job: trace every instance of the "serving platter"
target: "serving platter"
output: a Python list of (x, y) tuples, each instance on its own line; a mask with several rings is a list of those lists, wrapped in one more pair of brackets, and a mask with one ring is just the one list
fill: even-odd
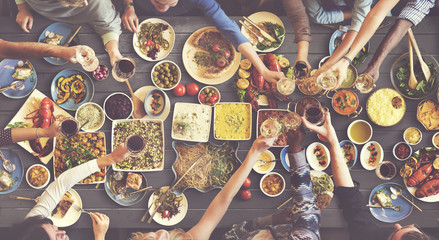
[[(224, 102), (222, 103), (217, 103), (214, 108), (214, 138), (218, 140), (251, 140), (252, 116), (252, 109), (250, 103), (234, 102)], [(241, 116), (248, 119), (248, 127), (245, 129), (241, 129), (233, 124), (229, 124), (230, 121), (236, 123), (238, 118), (239, 114), (243, 114), (245, 116)], [(241, 106), (243, 111), (232, 111), (228, 113), (221, 112), (222, 106), (230, 105), (232, 104), (236, 106), (236, 107)], [(234, 131), (244, 131), (248, 133), (248, 137), (245, 137), (241, 139), (232, 136)], [(217, 136), (217, 131), (221, 130), (220, 124), (223, 124), (222, 128), (228, 132), (229, 132), (228, 136), (223, 137)], [(247, 120), (242, 120), (243, 125)]]
[(23, 61), (24, 63), (28, 63), (32, 69), (30, 76), (23, 80), (25, 87), (23, 90), (16, 90), (10, 89), (2, 92), (2, 94), (9, 98), (16, 99), (20, 99), (28, 96), (36, 88), (37, 82), (37, 74), (32, 64), (27, 60), (5, 59), (0, 62), (0, 88), (10, 86), (11, 83), (17, 80), (12, 76), (15, 72), (19, 61)]
[[(158, 212), (154, 215), (153, 220), (159, 224), (165, 226), (173, 226), (177, 224), (183, 220), (187, 213), (188, 209), (188, 202), (186, 196), (183, 194), (180, 195), (183, 199), (181, 201), (181, 205), (179, 209), (179, 212), (171, 218), (170, 219), (164, 218), (162, 214)], [(148, 206), (151, 206), (155, 200), (157, 200), (159, 196), (158, 196), (153, 193), (154, 194), (151, 194), (149, 199), (148, 202)], [(150, 216), (152, 213), (153, 215), (154, 208), (155, 207), (153, 207), (149, 209)], [(163, 186), (162, 189), (166, 189), (170, 187), (168, 186)]]
[(57, 83), (58, 79), (62, 77), (66, 78), (71, 76), (77, 74), (81, 75), (84, 81), (83, 82), (85, 88), (84, 91), (84, 95), (85, 95), (81, 101), (77, 103), (72, 99), (68, 99), (68, 100), (58, 105), (66, 110), (75, 111), (83, 104), (91, 101), (94, 95), (94, 85), (90, 77), (85, 73), (83, 71), (71, 69), (65, 69), (58, 73), (54, 78), (51, 85), (51, 93), (52, 99), (53, 99), (55, 103), (58, 99), (58, 98), (57, 94), (59, 89), (58, 90)]
[[(71, 206), (64, 217), (63, 218), (59, 218), (52, 216), (47, 217), (51, 220), (52, 220), (53, 224), (54, 225), (58, 227), (68, 227), (76, 223), (79, 219), (81, 215), (81, 212), (76, 210), (73, 206)], [(82, 209), (83, 207), (82, 201), (80, 196), (74, 189), (70, 189), (66, 192), (69, 192), (72, 196), (73, 201), (74, 201), (73, 205), (75, 205)]]
[[(110, 168), (107, 172), (107, 175), (105, 181), (104, 187), (107, 194), (113, 201), (122, 206), (131, 206), (136, 204), (140, 202), (145, 196), (147, 191), (132, 194), (121, 199), (116, 199), (117, 192), (115, 191), (115, 187), (117, 183), (126, 180), (126, 176), (128, 175), (128, 172), (123, 172), (124, 177), (121, 181), (117, 181), (113, 178), (113, 174), (116, 172)], [(142, 183), (139, 189), (143, 189), (143, 188), (147, 187), (147, 181), (145, 175), (142, 173), (139, 174), (142, 176)], [(127, 188), (126, 190), (126, 194), (137, 191), (131, 188)]]
[[(171, 102), (167, 94), (164, 91), (165, 101), (165, 105), (163, 111), (160, 115), (156, 116), (151, 116), (147, 114), (141, 119), (155, 119), (165, 121), (166, 119), (169, 115), (171, 108)], [(144, 103), (145, 98), (148, 94), (149, 92), (153, 90), (158, 89), (157, 87), (151, 85), (149, 86), (144, 86), (138, 89), (133, 93)]]
[[(39, 37), (38, 42), (44, 43), (45, 35), (46, 31), (52, 32), (56, 34), (64, 36), (59, 44), (59, 46), (64, 46), (70, 38), (75, 32), (76, 31), (76, 27), (70, 24), (65, 23), (61, 22), (57, 22), (50, 25), (44, 30), (43, 31)], [(63, 65), (67, 63), (68, 61), (62, 58), (48, 57), (44, 57), (44, 61), (45, 60), (49, 63), (55, 65)]]
[[(392, 200), (393, 206), (400, 206), (402, 211), (396, 211), (391, 209), (381, 208), (369, 208), (372, 215), (377, 219), (383, 222), (392, 223), (400, 221), (408, 217), (412, 213), (413, 206), (401, 197), (396, 198)], [(398, 188), (402, 190), (402, 194), (411, 201), (413, 202), (413, 198), (406, 189), (404, 189), (401, 185), (391, 182), (387, 182), (389, 183), (384, 183), (377, 186), (373, 189), (369, 195), (368, 204), (373, 205), (372, 199), (375, 193), (383, 188), (383, 192), (391, 196), (390, 187)]]
[(152, 58), (143, 53), (140, 49), (138, 41), (139, 37), (138, 34), (134, 33), (132, 43), (133, 43), (133, 47), (136, 53), (143, 59), (149, 61), (159, 61), (165, 58), (169, 55), (173, 48), (175, 41), (175, 32), (171, 25), (165, 21), (161, 19), (157, 18), (150, 18), (143, 21), (139, 24), (139, 33), (140, 31), (140, 27), (144, 24), (149, 23), (147, 22), (154, 24), (160, 23), (168, 25), (168, 29), (162, 32), (163, 36), (163, 38), (167, 40), (169, 42), (169, 46), (168, 49), (161, 49), (157, 54), (157, 58), (155, 59)]
[[(11, 179), (13, 183), (13, 184), (9, 189), (4, 191), (0, 191), (0, 195), (3, 194), (8, 194), (14, 192), (19, 186), (24, 176), (24, 170), (22, 162), (18, 154), (12, 150), (6, 149), (0, 149), (1, 152), (7, 160), (11, 161), (14, 165), (15, 163), (16, 169), (11, 173)], [(4, 171), (5, 171), (3, 164), (0, 164), (0, 169)]]
[(172, 124), (171, 137), (176, 140), (180, 140), (196, 142), (208, 142), (211, 127), (212, 109), (210, 106), (198, 104), (180, 102), (176, 102), (174, 106), (174, 110)]
[(199, 50), (191, 42), (200, 34), (206, 31), (210, 31), (214, 30), (219, 31), (214, 27), (205, 27), (195, 31), (194, 33), (189, 36), (184, 45), (182, 52), (182, 57), (184, 66), (189, 75), (194, 79), (199, 82), (203, 83), (207, 85), (215, 85), (223, 83), (233, 77), (239, 66), (241, 59), (241, 53), (237, 52), (235, 48), (233, 47), (234, 54), (234, 58), (229, 69), (218, 77), (214, 78), (207, 78), (203, 76), (199, 66), (194, 62), (195, 55)]
[[(16, 114), (9, 123), (6, 128), (19, 122), (27, 124), (27, 127), (32, 127), (32, 119), (25, 119), (26, 115), (38, 109), (40, 103), (46, 96), (42, 93), (39, 90), (35, 89), (21, 107)], [(39, 158), (42, 163), (46, 164), (52, 159), (53, 155), (54, 143), (51, 153), (43, 157), (38, 157), (38, 153), (36, 153), (31, 147), (28, 141), (23, 141), (16, 143), (33, 155)], [(56, 117), (68, 117), (73, 118), (71, 115), (54, 103), (52, 102), (54, 109), (53, 115)], [(49, 139), (47, 138), (40, 138), (40, 141), (43, 147), (45, 145)]]

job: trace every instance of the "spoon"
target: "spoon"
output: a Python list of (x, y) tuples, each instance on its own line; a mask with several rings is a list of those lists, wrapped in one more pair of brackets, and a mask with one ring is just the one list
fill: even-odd
[(262, 166), (268, 163), (277, 161), (280, 159), (276, 159), (268, 161), (260, 159), (256, 161), (258, 162), (262, 162), (261, 165)]
[(5, 158), (2, 152), (0, 150), (0, 156), (3, 162), (3, 166), (6, 171), (10, 173), (14, 171), (16, 168), (15, 164), (14, 164), (10, 161), (6, 159)]
[(144, 109), (144, 105), (142, 101), (136, 96), (132, 90), (132, 89), (128, 80), (125, 81), (129, 89), (133, 103), (133, 115), (135, 119), (143, 118), (146, 114), (145, 110)]
[(384, 207), (380, 205), (368, 205), (370, 204), (366, 205), (366, 207), (375, 208), (382, 208), (391, 209), (397, 211), (401, 211), (401, 207), (399, 206), (388, 207)]
[(0, 92), (3, 92), (10, 89), (17, 90), (23, 90), (25, 87), (24, 81), (16, 80), (17, 81), (13, 81), (10, 85), (11, 86), (5, 87), (0, 89)]
[(412, 44), (414, 48), (416, 53), (423, 72), (425, 78), (428, 83), (431, 76), (431, 73), (429, 68), (428, 66), (423, 59), (416, 41), (412, 30), (409, 27), (408, 32), (408, 34)]
[(33, 201), (37, 203), (38, 203), (38, 202), (40, 198), (40, 196), (39, 196), (35, 198), (19, 197), (21, 196), (10, 195), (10, 198), (15, 199), (24, 200), (28, 200)]
[(394, 194), (399, 197), (400, 195), (403, 198), (416, 208), (420, 211), (422, 212), (422, 210), (416, 205), (407, 198), (402, 194), (401, 189), (400, 189), (396, 187), (390, 187), (390, 191), (391, 191), (393, 195)]
[(409, 51), (410, 69), (410, 75), (408, 83), (410, 89), (415, 89), (417, 87), (418, 83), (415, 76), (414, 72), (413, 61), (413, 51), (411, 42), (410, 37), (408, 41), (409, 43)]

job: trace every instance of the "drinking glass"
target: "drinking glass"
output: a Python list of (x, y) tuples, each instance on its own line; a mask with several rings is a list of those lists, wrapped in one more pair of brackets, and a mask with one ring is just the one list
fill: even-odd
[(84, 45), (80, 45), (76, 50), (76, 57), (77, 61), (81, 64), (84, 70), (90, 72), (94, 71), (98, 67), (99, 63), (99, 61), (95, 55), (95, 53), (93, 49), (88, 46)]
[(319, 125), (323, 123), (325, 119), (324, 118), (324, 113), (328, 111), (328, 109), (327, 108), (323, 108), (319, 102), (312, 102), (306, 104), (304, 110), (304, 115), (307, 120), (311, 123), (317, 125)]
[(67, 117), (62, 120), (60, 125), (61, 129), (61, 135), (67, 138), (69, 138), (76, 135), (79, 131), (79, 123), (76, 119)]
[(137, 134), (135, 134), (126, 138), (125, 142), (125, 146), (127, 147), (130, 152), (130, 154), (136, 156), (138, 155), (145, 149), (146, 145), (144, 138)]
[(316, 81), (318, 86), (319, 86), (325, 90), (330, 90), (334, 89), (337, 83), (337, 78), (335, 74), (333, 73), (328, 73), (324, 72), (318, 76)]
[(295, 78), (299, 81), (303, 81), (308, 75), (309, 77), (310, 71), (310, 70), (305, 62), (300, 61), (295, 64), (293, 73)]
[(279, 135), (281, 128), (281, 127), (278, 121), (274, 119), (270, 118), (268, 118), (262, 123), (260, 127), (260, 131), (261, 135), (267, 138), (277, 137)]
[(284, 116), (281, 121), (287, 130), (296, 130), (301, 124), (301, 118), (297, 113), (293, 112), (290, 112), (285, 115)]
[(389, 180), (393, 179), (396, 175), (396, 167), (394, 163), (389, 161), (385, 161), (380, 164), (379, 164), (375, 170), (377, 177), (383, 180)]
[(295, 82), (293, 79), (289, 78), (283, 78), (278, 81), (276, 87), (277, 85), (277, 91), (281, 94), (287, 96), (285, 95), (289, 95), (293, 93), (295, 89)]
[(362, 93), (368, 93), (373, 89), (374, 85), (373, 78), (368, 74), (360, 74), (357, 79), (355, 83), (355, 87)]
[(112, 74), (115, 80), (119, 81), (120, 82), (124, 82), (134, 75), (135, 71), (135, 61), (130, 58), (124, 57), (116, 62), (112, 70)]

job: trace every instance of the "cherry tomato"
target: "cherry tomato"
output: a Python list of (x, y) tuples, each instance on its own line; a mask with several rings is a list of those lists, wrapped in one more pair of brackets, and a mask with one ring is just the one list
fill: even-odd
[(240, 196), (242, 200), (249, 200), (251, 197), (251, 192), (247, 189), (243, 190), (240, 191)]
[(173, 90), (174, 95), (177, 96), (184, 96), (186, 92), (186, 87), (182, 84), (178, 84)]
[(205, 95), (204, 94), (200, 94), (199, 97), (200, 102), (204, 102), (205, 100)]
[(249, 188), (251, 184), (251, 182), (249, 178), (247, 177), (242, 186), (242, 188)]
[(230, 58), (230, 52), (227, 50), (223, 50), (221, 53), (223, 57), (227, 58), (226, 59)]
[(145, 45), (148, 46), (152, 45), (153, 44), (153, 40), (152, 42), (150, 39), (148, 39)]
[(187, 85), (187, 93), (189, 96), (193, 96), (197, 95), (199, 90), (199, 86), (195, 83), (191, 83)]
[(170, 212), (167, 210), (166, 210), (162, 213), (162, 217), (165, 218), (169, 218), (170, 216)]
[(217, 94), (213, 94), (215, 95), (212, 95), (209, 101), (213, 104), (215, 104), (218, 100), (219, 96)]
[(225, 58), (222, 57), (222, 58), (217, 59), (216, 64), (220, 67), (224, 67), (225, 66), (227, 62)]
[(215, 52), (219, 52), (221, 49), (219, 44), (214, 44), (212, 47), (212, 51)]

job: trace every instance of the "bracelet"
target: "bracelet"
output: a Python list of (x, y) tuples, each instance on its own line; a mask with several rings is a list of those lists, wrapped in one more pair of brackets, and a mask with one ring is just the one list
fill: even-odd
[(36, 128), (36, 136), (38, 140), (40, 138), (38, 132), (39, 128)]
[(131, 6), (133, 6), (134, 8), (134, 6), (133, 2), (125, 2), (124, 5), (124, 11)]
[(352, 65), (352, 60), (346, 56), (341, 57), (349, 62), (349, 65)]

